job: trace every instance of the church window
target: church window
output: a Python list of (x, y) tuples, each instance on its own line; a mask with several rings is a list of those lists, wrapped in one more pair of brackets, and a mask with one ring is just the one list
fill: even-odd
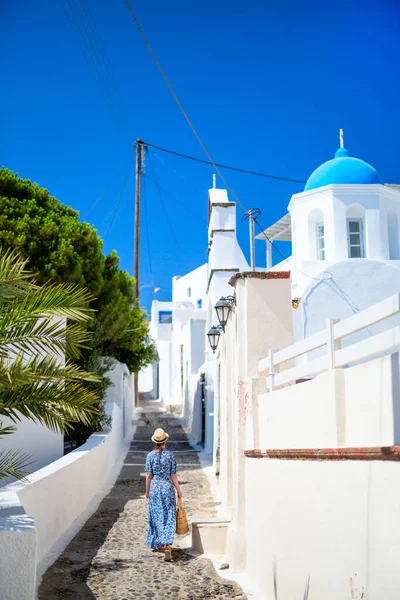
[(187, 295), (190, 299), (191, 295), (191, 290), (190, 286), (187, 290)]
[(388, 227), (389, 256), (389, 260), (400, 260), (399, 235), (399, 231), (397, 215), (393, 210), (389, 210), (387, 215)]
[(362, 225), (362, 219), (348, 219), (347, 222), (348, 251), (349, 258), (364, 258), (363, 230)]
[(316, 227), (317, 243), (317, 259), (320, 260), (325, 260), (325, 251), (324, 230), (324, 224), (323, 222), (321, 223), (317, 223)]

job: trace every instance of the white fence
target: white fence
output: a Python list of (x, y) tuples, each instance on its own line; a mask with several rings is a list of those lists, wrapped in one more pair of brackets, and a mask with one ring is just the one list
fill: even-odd
[[(259, 370), (261, 374), (267, 374), (268, 389), (272, 391), (277, 387), (305, 378), (314, 376), (324, 372), (376, 357), (385, 353), (397, 351), (400, 347), (400, 326), (394, 327), (360, 341), (341, 348), (341, 340), (347, 336), (358, 332), (367, 331), (369, 327), (400, 313), (400, 294), (396, 294), (342, 321), (336, 322), (332, 319), (327, 319), (327, 328), (282, 350), (271, 349), (268, 357), (259, 360)], [(286, 369), (282, 369), (283, 364), (296, 359), (321, 348), (327, 351), (324, 355), (295, 366)]]

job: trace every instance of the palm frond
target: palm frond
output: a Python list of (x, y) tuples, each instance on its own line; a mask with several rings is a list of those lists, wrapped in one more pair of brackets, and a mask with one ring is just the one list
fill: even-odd
[(87, 344), (91, 338), (91, 334), (87, 330), (85, 326), (78, 323), (74, 324), (67, 323), (65, 319), (45, 317), (39, 320), (35, 318), (25, 318), (18, 319), (18, 314), (14, 315), (9, 319), (9, 315), (5, 316), (3, 323), (0, 310), (0, 358), (4, 358), (12, 354), (25, 353), (29, 355), (40, 355), (53, 354), (62, 357), (66, 355), (73, 358), (79, 358), (82, 349), (87, 348)]
[(2, 437), (6, 435), (9, 435), (15, 432), (16, 431), (16, 427), (14, 426), (7, 426), (3, 427), (3, 423), (4, 422), (0, 421), (0, 437)]
[(11, 364), (9, 370), (0, 361), (0, 414), (9, 418), (16, 423), (21, 420), (22, 416), (45, 425), (54, 431), (64, 433), (72, 423), (79, 421), (88, 424), (91, 418), (97, 411), (99, 399), (98, 394), (84, 386), (82, 382), (100, 382), (101, 378), (83, 370), (70, 362), (60, 366), (54, 357), (48, 356), (42, 359), (35, 358), (26, 363), (19, 357)]
[(29, 455), (20, 451), (13, 451), (9, 450), (0, 452), (0, 480), (8, 478), (14, 478), (18, 480), (24, 480), (27, 474), (26, 471), (27, 467), (31, 465), (33, 461)]
[(24, 297), (27, 292), (37, 289), (37, 287), (33, 280), (33, 274), (26, 270), (27, 260), (21, 257), (19, 253), (12, 249), (10, 249), (0, 254), (0, 302), (6, 302), (10, 300), (14, 301), (17, 298)]
[[(32, 276), (26, 270), (27, 262), (14, 252), (0, 253), (0, 416), (6, 416), (16, 423), (25, 417), (62, 433), (76, 421), (88, 424), (98, 408), (99, 396), (86, 383), (98, 383), (102, 379), (81, 369), (68, 361), (64, 364), (65, 356), (77, 358), (91, 337), (86, 328), (94, 313), (89, 307), (92, 295), (72, 284), (48, 284), (38, 288)], [(6, 427), (1, 430), (5, 434), (13, 432), (13, 427)]]

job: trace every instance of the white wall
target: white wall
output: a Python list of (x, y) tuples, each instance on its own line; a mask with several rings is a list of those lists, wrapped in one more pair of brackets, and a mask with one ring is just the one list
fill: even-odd
[[(132, 434), (132, 415), (133, 399), (131, 381), (128, 370), (122, 365), (117, 364), (110, 376), (120, 385), (119, 391), (114, 388), (109, 389), (109, 398), (113, 397), (117, 402), (110, 401), (106, 402), (106, 410), (112, 417), (112, 429), (108, 432), (93, 434), (83, 446), (29, 476), (27, 483), (14, 483), (0, 490), (0, 545), (2, 549), (0, 564), (1, 600), (34, 600), (36, 571), (39, 577), (52, 564), (89, 517), (95, 510), (114, 482), (120, 467), (119, 461), (126, 453)], [(18, 561), (24, 556), (24, 567), (15, 570), (18, 552)], [(130, 414), (130, 421), (126, 424), (126, 420)]]
[[(322, 271), (318, 276), (318, 280), (314, 281), (309, 280), (303, 294), (300, 307), (297, 311), (293, 311), (293, 318), (301, 321), (303, 326), (298, 328), (302, 339), (322, 330), (326, 325), (327, 317), (342, 320), (400, 291), (400, 270), (396, 267), (381, 261), (363, 260), (354, 259), (340, 262), (330, 266), (326, 272)], [(369, 335), (368, 331), (343, 341), (345, 345), (356, 339), (362, 339)]]
[[(205, 308), (207, 280), (207, 263), (182, 276), (173, 278), (172, 285), (172, 299), (174, 304), (180, 302), (189, 302), (193, 304), (193, 308)], [(202, 303), (201, 307), (197, 306), (200, 299)]]
[[(397, 566), (400, 553), (400, 463), (373, 461), (313, 461), (261, 459), (246, 458), (246, 473), (247, 508), (246, 513), (247, 573), (257, 591), (257, 600), (270, 600), (274, 597), (274, 564), (277, 572), (277, 599), (290, 600), (303, 597), (306, 581), (310, 578), (310, 598), (329, 600), (347, 599), (398, 600), (400, 591), (400, 571)], [(354, 595), (350, 592), (353, 584)]]
[(166, 404), (174, 404), (171, 393), (172, 387), (171, 358), (171, 342), (158, 341), (157, 348), (159, 356), (159, 365), (158, 372), (159, 380), (158, 384), (159, 388), (159, 399)]
[(347, 369), (340, 369), (324, 373), (312, 380), (261, 395), (256, 398), (253, 416), (257, 438), (249, 441), (250, 447), (265, 448), (324, 448), (343, 446), (390, 446), (400, 442), (399, 402), (399, 376), (398, 355), (394, 354)]
[(21, 451), (28, 454), (31, 458), (32, 463), (29, 467), (29, 471), (32, 472), (39, 469), (63, 456), (64, 452), (64, 436), (58, 433), (53, 432), (46, 427), (29, 420), (21, 416), (21, 421), (16, 424), (7, 418), (2, 418), (2, 426), (16, 425), (16, 429), (15, 433), (0, 438), (0, 452), (4, 450)]

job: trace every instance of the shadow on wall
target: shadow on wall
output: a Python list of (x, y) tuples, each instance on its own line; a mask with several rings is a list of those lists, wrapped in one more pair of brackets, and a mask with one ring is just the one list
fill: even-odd
[[(117, 481), (113, 489), (103, 500), (95, 513), (73, 539), (58, 559), (45, 573), (39, 588), (38, 600), (47, 600), (54, 598), (79, 598), (79, 600), (95, 600), (99, 597), (93, 594), (89, 586), (88, 582), (93, 560), (104, 543), (113, 526), (119, 519), (127, 502), (143, 497), (145, 490), (145, 479), (137, 481), (122, 479)], [(117, 559), (98, 557), (96, 563), (95, 574), (110, 571), (123, 570), (131, 566), (132, 560)]]
[[(275, 560), (273, 563), (273, 576), (274, 594), (274, 598), (275, 600), (279, 600), (278, 587), (278, 583), (277, 568)], [(306, 581), (304, 590), (303, 595), (303, 600), (307, 600), (309, 599), (310, 587), (310, 577), (309, 575)]]

